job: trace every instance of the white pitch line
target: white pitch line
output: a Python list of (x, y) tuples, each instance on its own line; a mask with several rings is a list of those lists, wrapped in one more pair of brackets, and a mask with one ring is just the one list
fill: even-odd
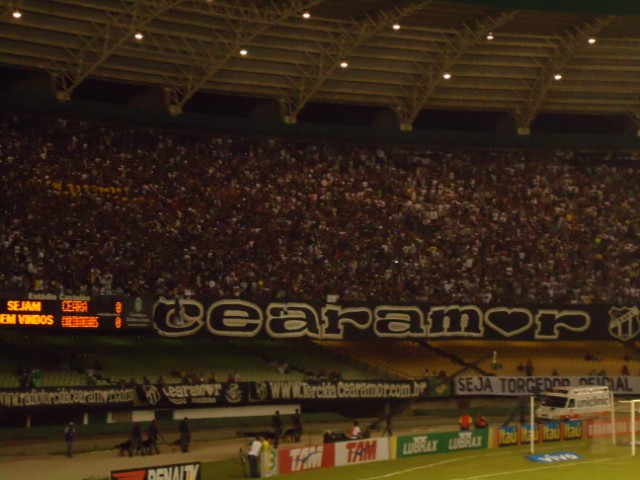
[(476, 480), (515, 474), (521, 473), (525, 473), (549, 469), (569, 467), (578, 464), (595, 463), (622, 458), (624, 457), (605, 457), (605, 458), (590, 460), (551, 465), (534, 468), (503, 472), (494, 473), (462, 478), (452, 479), (450, 480)]
[(360, 479), (363, 480), (374, 480), (391, 477), (419, 470), (426, 469), (450, 463), (461, 461), (467, 461), (474, 458), (504, 455), (512, 452), (501, 452), (496, 454), (484, 455), (477, 455), (455, 458), (450, 459), (435, 463), (420, 466), (398, 471), (392, 472), (382, 475)]
[[(605, 457), (605, 458), (560, 464), (557, 464), (513, 471), (501, 472), (462, 478), (452, 479), (450, 480), (477, 480), (507, 475), (511, 475), (519, 473), (524, 473), (555, 468), (559, 468), (571, 466), (577, 463), (583, 464), (588, 463), (595, 463), (618, 459), (623, 457)], [(419, 470), (424, 470), (443, 465), (460, 461), (467, 461), (474, 458), (485, 458), (491, 456), (497, 456), (510, 454), (513, 452), (501, 452), (499, 453), (484, 455), (476, 455), (445, 460), (438, 462), (389, 473), (382, 475), (372, 477), (368, 477), (360, 480), (375, 480), (387, 478)]]

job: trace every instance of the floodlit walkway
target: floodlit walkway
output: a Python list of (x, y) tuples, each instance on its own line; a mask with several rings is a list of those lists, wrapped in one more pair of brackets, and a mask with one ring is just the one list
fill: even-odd
[[(108, 478), (110, 471), (156, 465), (165, 465), (197, 461), (206, 462), (228, 459), (239, 458), (240, 448), (247, 449), (249, 438), (235, 438), (236, 430), (230, 426), (226, 431), (228, 438), (222, 439), (211, 439), (225, 433), (218, 429), (194, 431), (194, 439), (189, 452), (185, 453), (174, 451), (167, 445), (161, 442), (159, 446), (161, 454), (149, 456), (120, 457), (115, 445), (123, 441), (122, 434), (103, 435), (82, 439), (81, 436), (75, 444), (76, 453), (72, 459), (64, 456), (65, 446), (61, 433), (59, 442), (48, 440), (31, 440), (4, 442), (0, 447), (0, 479), (41, 480), (94, 480)], [(399, 434), (418, 433), (455, 428), (455, 425), (446, 425), (431, 418), (404, 417), (394, 420), (394, 433)], [(313, 424), (311, 433), (303, 435), (303, 443), (316, 444), (322, 441), (323, 430), (347, 429), (349, 424)], [(167, 441), (173, 441), (178, 434), (164, 432)], [(243, 474), (239, 460), (237, 479)], [(373, 431), (372, 436), (380, 436), (382, 431)]]

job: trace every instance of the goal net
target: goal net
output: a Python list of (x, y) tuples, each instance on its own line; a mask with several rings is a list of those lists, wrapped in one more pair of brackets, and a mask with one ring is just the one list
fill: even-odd
[(614, 397), (613, 406), (610, 415), (599, 417), (585, 421), (586, 431), (586, 437), (592, 440), (592, 445), (615, 445), (629, 448), (632, 455), (636, 455), (636, 449), (640, 441), (640, 400), (622, 400), (618, 397)]

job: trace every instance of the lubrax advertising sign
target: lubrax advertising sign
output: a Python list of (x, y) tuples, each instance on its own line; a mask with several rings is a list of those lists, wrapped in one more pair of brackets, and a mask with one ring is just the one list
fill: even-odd
[(454, 451), (467, 450), (484, 449), (488, 448), (489, 433), (488, 429), (477, 429), (472, 431), (450, 432), (438, 432), (426, 434), (402, 436), (397, 437), (397, 446), (396, 457), (400, 458), (419, 455), (454, 452)]

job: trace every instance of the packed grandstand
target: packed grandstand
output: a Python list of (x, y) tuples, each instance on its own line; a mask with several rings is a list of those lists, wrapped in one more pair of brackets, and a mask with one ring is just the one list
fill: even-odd
[[(316, 300), (414, 302), (496, 305), (632, 304), (638, 293), (637, 227), (639, 193), (636, 152), (430, 147), (353, 144), (258, 136), (248, 137), (182, 131), (13, 113), (3, 115), (0, 136), (0, 161), (2, 165), (1, 281), (2, 292), (88, 296), (139, 295), (187, 299), (197, 297), (267, 301)], [(358, 342), (325, 342), (339, 358), (332, 367), (321, 352), (291, 343), (230, 346), (218, 345), (232, 361), (211, 360), (193, 342), (176, 356), (186, 360), (181, 366), (165, 358), (166, 346), (135, 346), (154, 361), (135, 366), (122, 348), (121, 357), (100, 353), (102, 348), (118, 349), (118, 345), (67, 341), (68, 356), (55, 355), (42, 340), (38, 355), (17, 353), (2, 382), (5, 387), (23, 386), (33, 370), (49, 366), (43, 385), (86, 384), (88, 371), (98, 373), (99, 384), (183, 383), (202, 383), (213, 377), (222, 382), (235, 366), (243, 366), (242, 379), (305, 379), (322, 371), (338, 370), (349, 379), (445, 377), (472, 366), (474, 374), (507, 375), (533, 375), (521, 366), (535, 357), (539, 375), (627, 375), (636, 352), (632, 345), (606, 341), (596, 348), (583, 342), (566, 349), (562, 363), (537, 354), (541, 345), (522, 343), (513, 348), (499, 343), (468, 342), (464, 348), (431, 341), (427, 346), (407, 340), (374, 348)], [(5, 351), (19, 352), (21, 339), (5, 336)], [(501, 351), (500, 364), (489, 360), (496, 348)], [(339, 363), (347, 358), (356, 366), (353, 370)], [(107, 373), (93, 367), (107, 363)]]
[[(211, 438), (222, 437), (234, 447), (258, 428), (273, 436), (273, 429), (264, 425), (274, 408), (282, 409), (288, 423), (295, 408), (302, 406), (308, 427), (307, 447), (282, 444), (273, 467), (263, 459), (262, 475), (334, 465), (330, 462), (288, 464), (309, 450), (342, 452), (335, 465), (418, 455), (521, 445), (528, 439), (526, 399), (548, 388), (578, 384), (605, 385), (621, 396), (640, 393), (636, 345), (638, 314), (632, 306), (637, 294), (637, 161), (635, 152), (458, 148), (352, 144), (271, 137), (219, 135), (12, 113), (3, 115), (0, 136), (2, 223), (0, 229), (3, 309), (0, 313), (0, 421), (4, 427), (28, 426), (41, 433), (71, 417), (84, 427), (82, 449), (107, 449), (101, 454), (114, 470), (126, 465), (109, 455), (110, 441), (126, 436), (130, 423), (160, 418), (161, 428), (171, 431), (182, 416), (194, 415), (194, 458), (208, 455)], [(593, 442), (599, 436), (574, 421), (539, 428), (541, 442), (580, 438)], [(457, 415), (465, 411), (488, 416), (492, 429), (476, 426), (472, 432), (455, 432)], [(365, 418), (366, 438), (351, 443), (341, 430), (351, 418)], [(392, 418), (399, 431), (397, 452), (390, 444)], [(256, 313), (256, 335), (241, 332)], [(317, 310), (317, 324), (296, 315)], [(104, 311), (114, 302), (119, 325)], [(558, 333), (552, 344), (539, 340), (549, 331)], [(418, 423), (430, 433), (420, 438), (412, 432)], [(354, 448), (369, 449), (366, 457), (350, 455)], [(170, 456), (144, 462), (150, 469)], [(109, 436), (95, 440), (106, 422)], [(219, 329), (227, 320), (234, 335)], [(369, 334), (364, 342), (353, 331)]]
[(0, 136), (2, 222), (0, 229), (2, 270), (0, 280), (1, 290), (88, 294), (210, 295), (217, 297), (256, 299), (321, 299), (332, 294), (345, 301), (378, 299), (459, 303), (604, 303), (620, 305), (635, 301), (638, 294), (638, 166), (635, 152), (449, 148), (353, 145), (275, 138), (246, 138), (4, 114)]
[[(113, 479), (146, 474), (197, 479), (200, 462), (211, 462), (211, 450), (239, 470), (228, 477), (253, 476), (261, 448), (261, 476), (423, 455), (511, 447), (512, 451), (570, 439), (591, 463), (613, 431), (634, 435), (616, 445), (631, 446), (640, 427), (627, 400), (640, 396), (640, 229), (640, 122), (637, 110), (637, 8), (583, 9), (576, 4), (564, 12), (529, 1), (461, 0), (408, 2), (370, 1), (137, 1), (91, 2), (34, 0), (0, 4), (0, 345), (0, 477), (39, 475), (48, 467), (20, 464), (42, 454), (74, 457), (81, 469), (56, 468), (60, 478), (96, 478), (110, 469)], [(562, 405), (543, 423), (534, 421), (552, 388)], [(159, 460), (142, 458), (153, 455), (151, 425), (166, 433)], [(544, 135), (555, 121), (555, 133), (605, 131), (601, 138)], [(575, 452), (556, 452), (540, 461), (577, 460)], [(210, 470), (203, 480), (226, 477)], [(475, 470), (455, 478), (480, 478)], [(595, 407), (576, 412), (576, 402)]]

